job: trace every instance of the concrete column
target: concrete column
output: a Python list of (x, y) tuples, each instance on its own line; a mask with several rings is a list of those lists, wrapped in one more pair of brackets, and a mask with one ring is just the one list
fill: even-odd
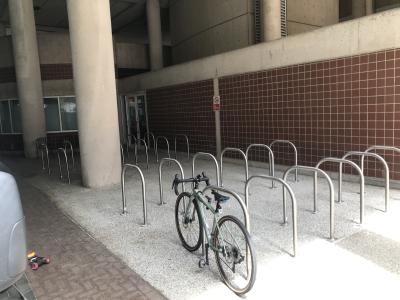
[(261, 5), (262, 17), (262, 21), (263, 41), (266, 42), (276, 40), (281, 38), (281, 0), (262, 0)]
[(147, 23), (149, 44), (149, 54), (151, 69), (153, 71), (163, 68), (163, 62), (162, 35), (161, 26), (160, 7), (159, 0), (146, 0)]
[(101, 187), (119, 183), (121, 172), (120, 140), (119, 132), (115, 74), (109, 0), (67, 0), (67, 4), (72, 56), (74, 83), (77, 105), (77, 110), (82, 176), (84, 186), (91, 187)]
[(366, 0), (366, 15), (370, 15), (374, 13), (374, 0)]
[(362, 17), (366, 15), (366, 0), (352, 0), (352, 14), (353, 18), (357, 18)]
[(37, 155), (36, 151), (35, 140), (46, 135), (45, 120), (41, 77), (36, 32), (32, 0), (9, 0), (9, 11), (12, 34), (13, 47), (18, 93), (20, 103), (23, 134), (24, 150), (26, 157), (33, 158)]

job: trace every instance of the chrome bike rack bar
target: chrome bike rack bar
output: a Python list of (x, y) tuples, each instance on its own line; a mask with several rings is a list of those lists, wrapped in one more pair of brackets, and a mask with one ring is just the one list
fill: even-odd
[(125, 163), (125, 158), (124, 149), (121, 143), (120, 146), (121, 158), (121, 162), (123, 166)]
[(166, 142), (167, 148), (168, 158), (171, 158), (170, 153), (170, 147), (168, 139), (164, 136), (158, 136), (156, 139), (155, 147), (156, 157), (156, 161), (159, 162), (158, 147), (158, 143), (160, 139), (162, 139)]
[(70, 176), (69, 169), (68, 158), (65, 149), (60, 147), (60, 148), (57, 149), (57, 154), (59, 166), (60, 176), (61, 181), (63, 179), (61, 163), (60, 154), (61, 151), (63, 155), (64, 156), (66, 168), (68, 181), (69, 185), (71, 183), (70, 180)]
[[(162, 158), (159, 165), (159, 185), (160, 197), (160, 201), (159, 205), (162, 205), (166, 203), (166, 202), (163, 201), (163, 196), (162, 177), (162, 168), (165, 162), (172, 162), (176, 164), (179, 167), (181, 175), (181, 179), (185, 179), (184, 174), (184, 172), (181, 164), (177, 160), (170, 158)], [(186, 191), (185, 190), (185, 186), (183, 182), (182, 184), (182, 192)]]
[(175, 159), (177, 159), (177, 137), (184, 137), (186, 141), (187, 149), (187, 159), (190, 160), (190, 155), (189, 140), (187, 135), (183, 134), (177, 134), (179, 135), (175, 135), (174, 139), (175, 155)]
[[(374, 145), (365, 150), (364, 152), (371, 152), (377, 150), (384, 150), (391, 151), (395, 152), (400, 153), (400, 148), (399, 148), (392, 146), (388, 146)], [(364, 171), (364, 162), (365, 156), (362, 156), (361, 159), (361, 170)]]
[[(341, 185), (342, 179), (342, 165), (345, 164), (351, 165), (357, 171), (360, 176), (360, 223), (361, 225), (363, 221), (364, 193), (365, 183), (363, 173), (362, 171), (357, 164), (349, 160), (345, 159), (329, 157), (327, 158), (322, 159), (317, 163), (316, 168), (320, 168), (321, 164), (325, 163), (326, 162), (334, 162), (339, 163), (339, 175), (338, 194), (338, 198), (337, 202), (342, 202), (342, 183)], [(316, 211), (317, 186), (317, 175), (315, 172), (314, 177), (314, 208)]]
[(151, 132), (146, 132), (146, 134), (145, 134), (147, 139), (147, 143), (150, 150), (151, 147), (150, 138), (151, 136), (153, 143), (154, 154), (156, 155), (156, 149), (155, 145), (156, 145), (155, 135)]
[[(275, 140), (271, 142), (270, 146), (271, 150), (274, 144), (287, 144), (291, 146), (293, 148), (295, 157), (294, 165), (297, 166), (298, 164), (298, 154), (296, 146), (291, 141), (287, 140)], [(298, 182), (298, 171), (296, 168), (295, 173), (295, 182)]]
[[(246, 152), (247, 161), (249, 161), (249, 151), (253, 148), (264, 148), (268, 151), (269, 159), (269, 175), (273, 177), (274, 177), (274, 156), (273, 152), (269, 146), (264, 144), (252, 144), (247, 147)], [(272, 181), (272, 186), (270, 187), (274, 188), (275, 186), (275, 181)], [(249, 170), (247, 170), (247, 174), (249, 174)], [(248, 163), (247, 166), (248, 168)]]
[(221, 185), (220, 180), (220, 172), (218, 162), (214, 155), (204, 152), (198, 152), (193, 156), (192, 161), (192, 177), (195, 177), (195, 162), (197, 158), (201, 156), (205, 156), (211, 158), (215, 165), (216, 171), (216, 175), (217, 185), (219, 186)]
[(49, 176), (51, 172), (50, 168), (49, 155), (49, 151), (47, 145), (43, 143), (44, 144), (39, 145), (38, 148), (38, 152), (39, 150), (41, 154), (42, 164), (42, 169), (44, 170), (46, 169), (44, 157), (44, 152), (46, 155), (46, 159), (48, 172)]
[(39, 155), (40, 148), (42, 144), (48, 145), (47, 144), (47, 137), (40, 137), (35, 140), (36, 154)]
[[(265, 175), (253, 175), (247, 180), (245, 188), (245, 200), (246, 206), (248, 209), (249, 203), (249, 187), (251, 182), (255, 179), (264, 179), (268, 180), (277, 181), (281, 183), (285, 196), (285, 191), (288, 190), (291, 197), (292, 205), (292, 222), (293, 238), (292, 236), (293, 244), (293, 256), (296, 256), (297, 242), (297, 204), (295, 196), (292, 189), (291, 188), (285, 181), (279, 178), (271, 176)], [(284, 224), (286, 224), (286, 212), (284, 211), (285, 214), (284, 219)]]
[(248, 162), (246, 154), (240, 149), (238, 148), (231, 148), (229, 147), (222, 150), (220, 157), (220, 176), (221, 184), (219, 185), (223, 186), (223, 157), (226, 152), (235, 152), (240, 153), (244, 160), (245, 164), (245, 183), (248, 179)]
[(149, 169), (149, 159), (148, 150), (148, 146), (145, 140), (143, 139), (137, 139), (135, 146), (135, 151), (136, 163), (137, 165), (137, 160), (138, 154), (137, 156), (138, 145), (139, 147), (142, 142), (145, 148), (146, 155), (147, 169)]
[[(330, 194), (330, 240), (334, 240), (334, 189), (332, 181), (328, 174), (324, 171), (320, 169), (314, 167), (297, 165), (297, 166), (290, 167), (288, 170), (286, 170), (283, 176), (283, 180), (286, 181), (288, 176), (293, 170), (297, 170), (299, 169), (313, 172), (315, 177), (315, 174), (319, 173), (326, 178), (327, 181), (329, 186)], [(284, 189), (283, 193), (284, 219), (285, 223), (287, 221), (286, 216), (286, 193)], [(317, 213), (316, 202), (316, 198), (315, 198), (314, 199), (314, 208), (313, 213)], [(315, 197), (315, 193), (316, 186), (314, 181), (314, 197)]]
[(142, 170), (138, 166), (130, 164), (125, 164), (122, 169), (121, 175), (122, 195), (122, 213), (123, 215), (127, 213), (126, 199), (125, 188), (125, 175), (128, 168), (132, 168), (137, 170), (140, 175), (142, 184), (142, 191), (143, 211), (143, 225), (147, 225), (147, 214), (146, 193), (146, 189), (144, 176)]
[(74, 150), (71, 142), (67, 140), (64, 140), (64, 149), (66, 152), (67, 154), (67, 145), (71, 153), (72, 167), (73, 168), (75, 167)]
[[(388, 207), (389, 195), (389, 188), (390, 190), (389, 183), (389, 169), (387, 164), (384, 158), (377, 154), (368, 152), (362, 152), (352, 151), (345, 154), (342, 158), (344, 159), (351, 156), (362, 156), (360, 157), (366, 156), (373, 157), (380, 161), (383, 164), (385, 172), (385, 210), (383, 211), (387, 212)], [(340, 173), (340, 178), (339, 183), (341, 186), (342, 182), (342, 177), (341, 172), (342, 174), (342, 169), (339, 170)], [(363, 208), (362, 207), (364, 213), (364, 206)]]

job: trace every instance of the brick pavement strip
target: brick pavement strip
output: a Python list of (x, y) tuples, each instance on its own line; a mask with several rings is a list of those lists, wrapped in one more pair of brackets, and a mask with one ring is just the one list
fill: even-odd
[(26, 217), (28, 244), (28, 248), (35, 251), (40, 255), (49, 256), (51, 260), (50, 264), (43, 267), (36, 271), (28, 270), (27, 274), (33, 290), (38, 299), (157, 299), (165, 299), (161, 294), (130, 269), (118, 258), (109, 251), (99, 242), (95, 240), (56, 208), (54, 204), (40, 191), (21, 180), (19, 184), (24, 210)]

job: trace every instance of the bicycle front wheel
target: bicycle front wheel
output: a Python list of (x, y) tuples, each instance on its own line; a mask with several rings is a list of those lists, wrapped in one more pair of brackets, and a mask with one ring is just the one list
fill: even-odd
[(237, 294), (240, 295), (247, 293), (253, 287), (256, 277), (256, 259), (255, 254), (250, 236), (247, 230), (241, 221), (235, 217), (228, 215), (220, 219), (214, 233), (214, 245), (216, 248), (215, 253), (217, 265), (222, 278), (226, 285)]
[[(178, 233), (180, 239), (183, 245), (187, 250), (192, 252), (197, 250), (200, 246), (203, 238), (202, 221), (200, 217), (199, 208), (197, 202), (191, 200), (191, 195), (186, 192), (182, 192), (178, 197), (176, 201), (175, 210), (175, 220)], [(190, 211), (186, 210), (190, 209)]]

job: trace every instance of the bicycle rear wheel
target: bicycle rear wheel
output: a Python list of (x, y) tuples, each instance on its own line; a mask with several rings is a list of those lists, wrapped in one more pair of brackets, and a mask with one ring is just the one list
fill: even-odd
[[(201, 245), (203, 237), (202, 223), (202, 219), (200, 217), (199, 208), (197, 202), (190, 200), (191, 195), (186, 192), (182, 192), (178, 197), (176, 201), (175, 210), (175, 220), (178, 233), (180, 239), (183, 245), (187, 250), (192, 252), (197, 250)], [(190, 212), (186, 214), (186, 210), (188, 209), (190, 201), (192, 201), (190, 207)]]
[(228, 287), (237, 294), (240, 295), (247, 293), (253, 287), (256, 277), (256, 259), (255, 254), (249, 233), (241, 221), (235, 217), (228, 215), (220, 219), (214, 233), (214, 245), (219, 251), (214, 251), (218, 268), (223, 280)]

